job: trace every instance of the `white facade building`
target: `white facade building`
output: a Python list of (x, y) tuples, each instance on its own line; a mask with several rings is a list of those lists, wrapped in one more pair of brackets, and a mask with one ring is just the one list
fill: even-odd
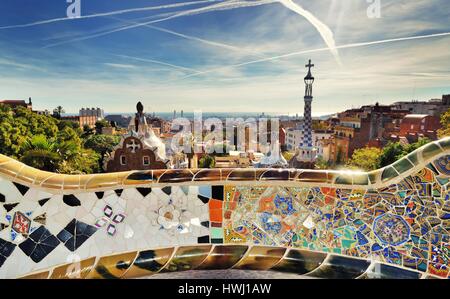
[[(329, 130), (312, 130), (312, 137), (313, 145), (317, 150), (317, 156), (323, 156), (323, 146), (321, 141), (329, 138), (333, 135), (333, 131)], [(302, 130), (298, 128), (291, 128), (287, 130), (286, 139), (287, 150), (291, 151), (295, 151), (295, 150), (299, 145), (301, 141), (302, 137)]]

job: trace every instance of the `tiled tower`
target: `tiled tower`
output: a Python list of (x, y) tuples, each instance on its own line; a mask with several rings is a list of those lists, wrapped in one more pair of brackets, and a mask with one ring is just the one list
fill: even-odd
[(316, 150), (313, 146), (312, 133), (312, 126), (311, 105), (313, 97), (312, 96), (312, 87), (314, 80), (314, 78), (311, 73), (311, 67), (315, 67), (314, 66), (309, 59), (309, 63), (304, 67), (308, 67), (308, 72), (304, 80), (305, 84), (304, 109), (304, 118), (302, 128), (302, 134), (300, 142), (297, 153), (291, 160), (289, 164), (291, 167), (302, 168), (314, 168), (314, 164), (316, 157)]
[(313, 145), (312, 138), (312, 125), (311, 108), (312, 98), (313, 100), (312, 93), (312, 85), (314, 81), (314, 78), (311, 73), (311, 67), (314, 67), (314, 64), (311, 64), (311, 60), (309, 60), (309, 63), (305, 66), (308, 67), (308, 71), (307, 75), (304, 79), (305, 84), (304, 109), (304, 121), (302, 133), (302, 137), (300, 145), (301, 148), (305, 148), (312, 149)]

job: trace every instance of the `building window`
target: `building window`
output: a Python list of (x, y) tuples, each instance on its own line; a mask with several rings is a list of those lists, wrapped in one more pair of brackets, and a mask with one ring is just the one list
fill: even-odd
[(126, 165), (126, 156), (125, 155), (121, 155), (120, 158), (120, 164), (122, 165)]
[(149, 156), (143, 156), (143, 165), (150, 165), (150, 160)]

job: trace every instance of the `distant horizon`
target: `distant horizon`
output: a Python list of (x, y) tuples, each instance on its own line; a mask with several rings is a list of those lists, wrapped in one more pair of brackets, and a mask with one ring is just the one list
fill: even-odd
[[(263, 113), (266, 115), (287, 116), (291, 117), (297, 114), (299, 117), (303, 116), (303, 98), (298, 102), (301, 112), (291, 112), (251, 111), (211, 111), (199, 109), (194, 109), (200, 111), (204, 114), (251, 114), (260, 115)], [(319, 113), (321, 114), (314, 113), (314, 108), (315, 100), (318, 101), (314, 98), (312, 103), (313, 109), (312, 117), (322, 117), (336, 114), (344, 111), (349, 109), (353, 109), (368, 105), (375, 105), (377, 102), (381, 105), (391, 105), (397, 102), (411, 101), (428, 102), (432, 100), (438, 100), (442, 99), (442, 96), (447, 94), (443, 94), (438, 97), (432, 97), (428, 99), (395, 100), (388, 103), (386, 102), (374, 101), (359, 105), (353, 105), (338, 111), (334, 111)], [(188, 114), (189, 115), (194, 113), (193, 110), (175, 109), (170, 111), (147, 111), (146, 107), (144, 102), (144, 111), (147, 115), (155, 113), (158, 114), (168, 114), (172, 115), (175, 110), (176, 110), (177, 116), (179, 117), (182, 110), (184, 114)], [(87, 106), (81, 107), (78, 109), (87, 108), (98, 108), (103, 109), (105, 115), (121, 115), (134, 114), (136, 111), (128, 111), (110, 112), (104, 107), (95, 106), (95, 105), (93, 106)], [(73, 112), (71, 111), (63, 113), (63, 115), (71, 116), (72, 115), (78, 115), (79, 111)], [(50, 109), (46, 109), (51, 112), (55, 107)], [(132, 105), (133, 108), (139, 100)], [(37, 110), (46, 110), (44, 109), (34, 109)], [(64, 107), (65, 106), (59, 105), (60, 106)], [(33, 105), (34, 108), (34, 102)]]

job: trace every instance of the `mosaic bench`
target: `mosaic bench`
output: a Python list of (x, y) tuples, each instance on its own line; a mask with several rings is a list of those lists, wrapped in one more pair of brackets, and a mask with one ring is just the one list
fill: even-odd
[(36, 170), (8, 157), (0, 155), (0, 278), (123, 278), (144, 277), (155, 273), (199, 269), (232, 269), (272, 270), (326, 278), (449, 278), (450, 256), (450, 137), (426, 145), (391, 165), (369, 173), (364, 172), (286, 169), (201, 169), (138, 171), (89, 175), (63, 175)]

